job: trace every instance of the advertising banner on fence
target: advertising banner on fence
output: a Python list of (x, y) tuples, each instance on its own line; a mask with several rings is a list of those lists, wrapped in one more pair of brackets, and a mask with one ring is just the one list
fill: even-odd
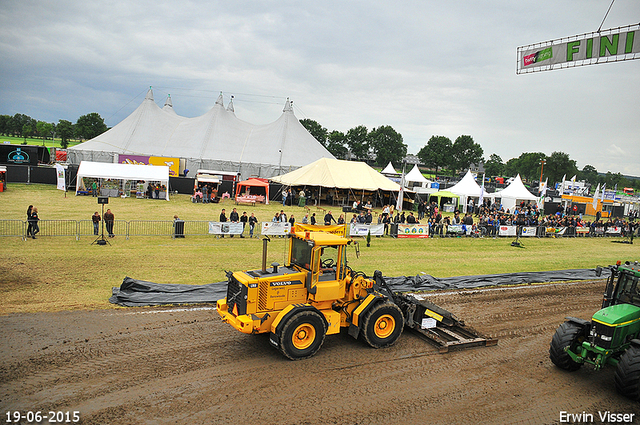
[(160, 166), (169, 166), (169, 175), (176, 177), (179, 175), (179, 159), (175, 158), (151, 156), (135, 155), (127, 155), (119, 154), (118, 159), (119, 163), (126, 164), (151, 165)]
[(242, 223), (222, 222), (209, 222), (209, 234), (222, 235), (238, 235), (242, 234), (243, 230)]
[(398, 238), (429, 238), (429, 226), (426, 224), (398, 224)]
[(384, 224), (373, 224), (369, 225), (365, 224), (351, 223), (350, 226), (350, 231), (349, 236), (361, 236), (366, 237), (370, 231), (371, 236), (384, 236)]
[(523, 237), (535, 237), (537, 232), (537, 228), (535, 227), (524, 226), (523, 228), (522, 226), (521, 235)]
[(567, 228), (565, 227), (549, 227), (547, 228), (546, 229), (546, 233), (552, 235), (556, 235), (561, 236), (565, 234)]
[(606, 234), (611, 235), (616, 234), (621, 234), (621, 227), (610, 227), (606, 230)]
[(454, 234), (461, 235), (466, 233), (466, 225), (457, 224), (453, 224), (448, 226), (447, 227), (447, 233), (450, 234)]
[(287, 222), (262, 222), (261, 234), (271, 236), (281, 236), (290, 233), (291, 229), (291, 224)]
[(294, 225), (294, 232), (305, 231), (320, 231), (335, 234), (341, 236), (347, 236), (347, 225), (314, 225), (298, 223), (296, 222)]
[(499, 236), (516, 236), (516, 226), (500, 226), (499, 231)]
[(640, 33), (638, 24), (628, 26), (589, 33), (518, 47), (517, 52), (518, 57), (517, 74), (594, 64), (636, 59), (640, 58)]

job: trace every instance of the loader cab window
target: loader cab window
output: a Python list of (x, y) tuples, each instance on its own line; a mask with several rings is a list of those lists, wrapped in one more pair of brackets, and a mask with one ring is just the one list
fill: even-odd
[(339, 261), (339, 246), (327, 246), (322, 248), (321, 253), (320, 262), (321, 260), (321, 267), (323, 270), (332, 269), (335, 271)]
[(313, 246), (306, 241), (296, 238), (292, 238), (291, 260), (291, 264), (293, 264), (306, 269), (309, 270), (311, 269), (311, 258), (312, 250)]

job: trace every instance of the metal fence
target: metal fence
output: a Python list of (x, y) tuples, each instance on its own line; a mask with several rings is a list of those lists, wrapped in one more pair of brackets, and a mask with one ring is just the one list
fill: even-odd
[[(92, 220), (38, 220), (39, 231), (36, 236), (60, 236), (75, 237), (77, 241), (81, 237), (101, 236), (104, 232), (105, 237), (109, 236), (104, 221), (100, 222), (96, 233)], [(134, 220), (130, 221), (114, 220), (113, 233), (117, 236), (124, 236), (127, 240), (132, 236), (153, 236), (176, 237), (176, 230), (174, 226), (174, 221), (152, 220)], [(19, 237), (26, 240), (29, 226), (28, 221), (16, 220), (0, 220), (0, 237)], [(188, 220), (183, 222), (181, 235), (188, 236), (203, 236), (208, 235), (217, 236), (209, 232), (209, 221)], [(255, 225), (254, 236), (260, 236), (260, 225)], [(249, 229), (247, 225), (244, 233), (248, 235)]]
[[(176, 231), (174, 221), (158, 220), (114, 220), (113, 233), (117, 236), (124, 236), (127, 240), (132, 236), (147, 236), (176, 237)], [(96, 234), (92, 220), (38, 220), (39, 236), (64, 236), (76, 238), (98, 236), (102, 235), (104, 222), (100, 223)], [(585, 232), (570, 226), (556, 232), (552, 228), (538, 225), (535, 229), (535, 235), (531, 234), (526, 236), (539, 238), (553, 237), (630, 237), (628, 230), (618, 234), (606, 233), (603, 228), (592, 228)], [(29, 226), (28, 221), (18, 220), (0, 220), (0, 237), (18, 237), (26, 239)], [(185, 236), (218, 236), (209, 232), (209, 221), (200, 220), (182, 221), (183, 225), (181, 234)], [(512, 237), (516, 235), (501, 235), (497, 228), (483, 228), (479, 226), (476, 233), (467, 232), (465, 236), (498, 237)], [(447, 236), (464, 236), (465, 234), (458, 235), (436, 231), (430, 235), (434, 237)], [(255, 226), (254, 236), (259, 237), (261, 228), (260, 223)], [(640, 228), (636, 228), (633, 236), (640, 236)], [(248, 236), (250, 229), (246, 226), (243, 235)], [(107, 237), (106, 225), (104, 231)]]

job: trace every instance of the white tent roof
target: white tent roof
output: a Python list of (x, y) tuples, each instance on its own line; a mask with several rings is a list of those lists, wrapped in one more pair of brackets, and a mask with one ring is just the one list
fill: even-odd
[(121, 122), (101, 135), (68, 149), (71, 161), (76, 163), (85, 160), (108, 162), (116, 162), (115, 154), (147, 155), (183, 158), (187, 159), (187, 168), (207, 168), (228, 171), (240, 171), (244, 174), (268, 177), (305, 165), (320, 158), (335, 158), (302, 125), (294, 115), (291, 102), (287, 99), (282, 115), (274, 123), (263, 125), (254, 125), (238, 119), (235, 115), (232, 101), (225, 110), (221, 94), (213, 107), (204, 115), (193, 118), (181, 117), (174, 112), (170, 96), (162, 109), (155, 103), (150, 88), (144, 100), (135, 111)]
[(518, 202), (523, 200), (528, 201), (537, 201), (538, 199), (535, 195), (531, 194), (524, 185), (519, 174), (518, 174), (512, 182), (504, 189), (493, 194), (494, 198), (501, 198), (502, 205), (506, 209), (513, 209)]
[(430, 183), (430, 181), (423, 176), (419, 169), (417, 163), (410, 172), (406, 175), (405, 176), (405, 181), (407, 182), (411, 182)]
[[(79, 166), (77, 174), (77, 179), (79, 180), (84, 177), (107, 179), (157, 181), (169, 188), (169, 166), (163, 166), (142, 165), (134, 164), (122, 164), (82, 161)], [(169, 200), (169, 192), (167, 189), (166, 194), (166, 199)], [(77, 189), (81, 185), (76, 185)]]
[(387, 166), (380, 172), (383, 174), (398, 174), (394, 168), (391, 162), (389, 162)]
[(460, 196), (467, 197), (480, 197), (481, 191), (481, 187), (477, 183), (469, 169), (464, 177), (455, 185), (447, 189), (449, 191)]
[(363, 162), (356, 162), (334, 159), (322, 158), (314, 162), (291, 172), (283, 175), (271, 178), (270, 180), (290, 186), (320, 186), (329, 188), (352, 189), (372, 191), (380, 190), (389, 191), (399, 191), (400, 187), (397, 183), (393, 182)]

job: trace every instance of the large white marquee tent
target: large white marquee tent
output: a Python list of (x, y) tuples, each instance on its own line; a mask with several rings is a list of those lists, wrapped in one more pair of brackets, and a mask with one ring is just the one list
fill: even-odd
[(188, 118), (176, 115), (170, 97), (161, 109), (155, 102), (151, 88), (139, 107), (121, 122), (101, 135), (68, 149), (71, 163), (86, 161), (116, 163), (118, 154), (159, 156), (185, 159), (187, 169), (214, 169), (224, 171), (239, 172), (246, 178), (253, 176), (270, 177), (287, 172), (308, 164), (320, 158), (335, 158), (302, 125), (293, 113), (291, 101), (287, 100), (281, 116), (275, 122), (264, 125), (256, 125), (245, 122), (236, 117), (232, 101), (224, 109), (222, 93), (211, 109), (203, 115), (195, 118)]

